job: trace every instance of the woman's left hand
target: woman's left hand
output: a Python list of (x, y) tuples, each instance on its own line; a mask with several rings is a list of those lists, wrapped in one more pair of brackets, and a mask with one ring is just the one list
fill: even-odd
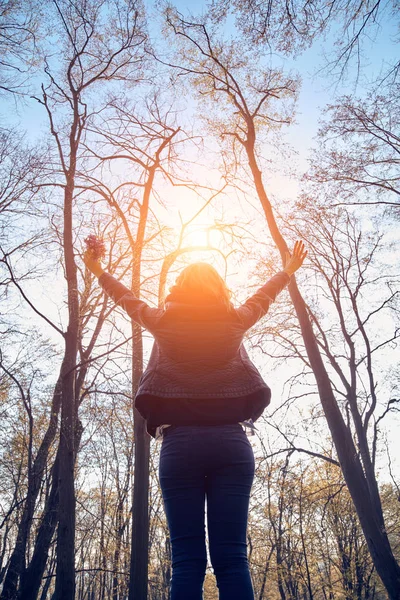
[(96, 258), (93, 258), (93, 251), (89, 249), (87, 249), (84, 254), (83, 257), (83, 261), (88, 268), (96, 277), (100, 277), (104, 272), (100, 260)]
[(300, 240), (295, 241), (294, 249), (292, 255), (288, 252), (286, 252), (286, 257), (284, 271), (290, 276), (298, 270), (302, 265), (307, 255), (307, 252), (304, 248), (304, 243)]

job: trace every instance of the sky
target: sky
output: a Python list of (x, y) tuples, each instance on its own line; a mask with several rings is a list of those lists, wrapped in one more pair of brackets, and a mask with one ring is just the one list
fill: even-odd
[[(359, 94), (364, 92), (368, 83), (367, 77), (373, 80), (379, 73), (382, 66), (397, 51), (394, 39), (397, 32), (394, 21), (387, 19), (378, 32), (375, 39), (371, 39), (370, 46), (365, 45), (364, 50), (367, 58), (368, 68), (356, 86), (347, 82), (335, 86), (329, 77), (319, 72), (324, 63), (324, 54), (330, 55), (336, 31), (332, 30), (325, 40), (317, 41), (311, 48), (300, 55), (296, 60), (275, 56), (276, 64), (281, 64), (288, 68), (295, 68), (301, 73), (302, 83), (297, 108), (297, 121), (285, 134), (285, 140), (292, 146), (295, 158), (292, 164), (299, 174), (306, 170), (311, 147), (315, 147), (315, 137), (317, 133), (319, 121), (324, 114), (326, 106), (339, 94)], [(15, 107), (14, 103), (3, 98), (0, 108), (0, 114), (17, 124), (26, 131), (27, 137), (32, 140), (37, 139), (46, 128), (47, 119), (42, 108), (36, 101), (30, 101), (24, 106)], [(278, 197), (295, 200), (299, 191), (299, 178), (281, 173), (269, 178), (268, 183), (270, 192)], [(176, 223), (178, 210), (184, 215), (191, 213), (191, 204), (188, 200), (188, 191), (174, 192), (166, 216), (170, 215), (171, 224)], [(54, 301), (54, 292), (56, 288), (52, 285), (45, 291), (31, 287), (32, 298), (40, 304), (47, 303), (47, 307), (53, 318), (58, 319), (58, 303)], [(229, 274), (228, 284), (240, 286), (244, 276), (247, 280), (250, 268), (246, 266), (243, 275), (235, 264)], [(179, 2), (174, 3), (184, 15), (189, 11), (193, 13), (201, 12), (205, 2)], [(280, 397), (284, 368), (271, 377), (276, 396)], [(394, 428), (390, 428), (388, 433), (394, 453), (400, 456), (400, 443)], [(260, 221), (256, 234), (262, 240), (264, 222)], [(270, 378), (262, 364), (262, 356), (255, 359), (267, 378)], [(192, 232), (190, 241), (197, 244), (201, 238)], [(400, 470), (400, 465), (397, 460), (395, 468)], [(257, 216), (255, 211), (251, 217)]]

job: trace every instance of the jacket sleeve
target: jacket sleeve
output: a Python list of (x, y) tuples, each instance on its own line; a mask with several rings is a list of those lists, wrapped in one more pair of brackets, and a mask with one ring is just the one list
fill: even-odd
[(120, 282), (108, 273), (104, 273), (99, 277), (99, 282), (102, 288), (107, 295), (112, 298), (116, 304), (124, 309), (132, 320), (138, 323), (143, 327), (151, 331), (163, 313), (163, 309), (152, 308), (145, 302), (136, 297), (131, 291)]
[(277, 296), (289, 282), (290, 277), (286, 272), (282, 271), (275, 275), (263, 286), (243, 304), (236, 310), (237, 313), (246, 330), (253, 326), (255, 323), (267, 313), (271, 304)]

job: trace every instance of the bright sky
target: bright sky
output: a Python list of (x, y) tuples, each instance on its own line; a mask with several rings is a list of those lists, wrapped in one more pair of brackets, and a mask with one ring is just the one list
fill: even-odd
[[(318, 121), (323, 114), (325, 106), (332, 101), (335, 94), (353, 93), (354, 89), (341, 84), (337, 89), (332, 87), (329, 78), (317, 75), (317, 71), (323, 66), (323, 52), (329, 53), (335, 33), (333, 30), (326, 40), (317, 42), (311, 49), (303, 53), (296, 61), (275, 57), (277, 65), (282, 64), (287, 68), (299, 69), (302, 77), (302, 85), (298, 103), (297, 124), (289, 129), (285, 134), (285, 139), (293, 148), (297, 155), (298, 174), (306, 170), (310, 148), (316, 145), (314, 140), (318, 127)], [(3, 100), (0, 110), (0, 114), (7, 120), (12, 119), (26, 130), (28, 136), (35, 140), (47, 128), (47, 117), (36, 101), (29, 101), (23, 109)], [(394, 36), (397, 32), (394, 21), (387, 20), (384, 24), (369, 48), (365, 47), (368, 65), (367, 75), (372, 79), (378, 75), (384, 61), (390, 58), (395, 52)], [(172, 226), (178, 226), (178, 211), (185, 220), (193, 214), (193, 204), (190, 200), (190, 194), (185, 190), (171, 190), (164, 195), (168, 205), (168, 211), (163, 211), (163, 219)], [(201, 224), (213, 223), (215, 217), (220, 218), (224, 217), (230, 220), (243, 214), (243, 206), (232, 201), (232, 196), (225, 199), (224, 206), (227, 212), (212, 210), (198, 221), (187, 238), (187, 242), (193, 244), (203, 243), (205, 235), (201, 230)], [(299, 190), (299, 184), (296, 178), (274, 173), (273, 177), (267, 177), (268, 190), (271, 194), (282, 201), (295, 199)], [(54, 320), (59, 318), (59, 302), (53, 295), (59, 284), (60, 296), (64, 284), (61, 282), (45, 289), (30, 288), (31, 297), (48, 310)], [(252, 265), (248, 264), (243, 265), (239, 260), (230, 262), (228, 274), (228, 283), (233, 289), (247, 281)], [(261, 213), (258, 201), (253, 198), (254, 210), (246, 206), (246, 215), (255, 220), (253, 230), (256, 240), (264, 243), (268, 242), (265, 221), (256, 215)], [(257, 364), (273, 388), (276, 398), (280, 397), (284, 369), (272, 375), (265, 373), (266, 369), (258, 356)], [(200, 2), (185, 2), (177, 1), (176, 5), (185, 15), (189, 6), (192, 13), (199, 13), (206, 3)], [(217, 175), (208, 167), (194, 170), (195, 178), (208, 180), (216, 185)], [(395, 426), (388, 431), (395, 461), (395, 455), (400, 456), (400, 443), (394, 432)], [(209, 260), (211, 255), (207, 254), (193, 255), (193, 260)], [(263, 246), (254, 241), (255, 255), (263, 253)], [(356, 93), (362, 92), (366, 83), (363, 78), (359, 83)], [(214, 253), (221, 273), (224, 264)], [(218, 234), (213, 233), (215, 243)]]

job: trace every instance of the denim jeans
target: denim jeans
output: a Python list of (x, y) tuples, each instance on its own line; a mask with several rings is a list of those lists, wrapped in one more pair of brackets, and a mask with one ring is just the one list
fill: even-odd
[(210, 556), (219, 591), (219, 600), (255, 600), (248, 564), (246, 535), (249, 503), (255, 468), (253, 449), (242, 426), (238, 423), (229, 425), (174, 425), (165, 429), (160, 455), (159, 476), (166, 516), (170, 533), (172, 556), (171, 600), (201, 600), (207, 562), (205, 534), (205, 500), (207, 497), (207, 518)]

